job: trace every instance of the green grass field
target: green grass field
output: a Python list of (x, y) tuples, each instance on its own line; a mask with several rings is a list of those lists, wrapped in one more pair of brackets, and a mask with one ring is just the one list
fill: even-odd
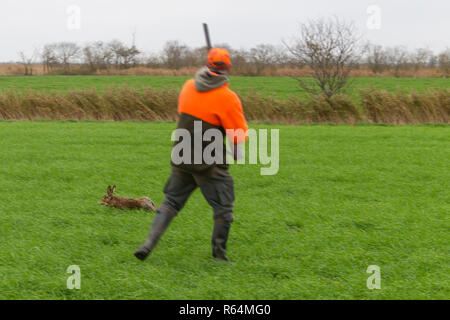
[[(118, 195), (133, 197), (148, 195), (157, 203), (162, 202), (162, 189), (170, 171), (170, 133), (176, 127), (174, 123), (102, 122), (0, 122), (0, 299), (407, 299), (450, 299), (450, 209), (449, 188), (450, 130), (448, 126), (252, 126), (256, 128), (280, 128), (280, 172), (273, 176), (261, 176), (257, 165), (236, 165), (231, 168), (236, 190), (235, 219), (229, 241), (230, 264), (217, 263), (210, 256), (210, 237), (213, 223), (211, 211), (198, 190), (173, 223), (150, 258), (142, 264), (132, 254), (145, 238), (154, 213), (122, 211), (97, 205), (108, 184), (118, 184)], [(81, 290), (66, 289), (67, 267), (78, 264), (81, 269)], [(368, 265), (378, 265), (381, 269), (381, 290), (369, 290), (366, 286)], [(30, 83), (19, 79), (22, 88), (35, 81), (35, 87), (51, 87), (39, 78), (29, 78)], [(72, 77), (65, 83), (53, 83), (55, 88), (68, 88), (81, 78)], [(1, 87), (7, 86), (3, 77)]]
[[(137, 88), (148, 86), (159, 88), (170, 87), (180, 88), (189, 77), (159, 76), (47, 76), (25, 77), (16, 77), (2, 76), (0, 79), (0, 89), (15, 88), (20, 90), (31, 89), (50, 91), (63, 91), (71, 89), (90, 88), (96, 88), (100, 91), (106, 87), (126, 85)], [(300, 88), (297, 81), (295, 79), (283, 77), (231, 77), (231, 83), (230, 88), (244, 94), (250, 91), (254, 91), (264, 95), (268, 95), (276, 97), (283, 98), (290, 96), (303, 96), (305, 93)], [(429, 79), (393, 78), (354, 78), (352, 87), (345, 92), (352, 96), (357, 95), (359, 89), (373, 86), (378, 89), (384, 89), (390, 92), (401, 90), (407, 92), (412, 90), (421, 91), (431, 88), (446, 88), (450, 87), (450, 79), (433, 78)]]

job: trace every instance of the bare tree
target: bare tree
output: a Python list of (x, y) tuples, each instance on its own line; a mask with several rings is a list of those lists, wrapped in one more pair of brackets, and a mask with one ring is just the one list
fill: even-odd
[(53, 50), (54, 56), (57, 60), (59, 64), (63, 65), (64, 72), (68, 71), (71, 63), (75, 62), (75, 59), (78, 58), (80, 52), (80, 48), (76, 43), (68, 42), (61, 42), (54, 44), (51, 46)]
[(438, 63), (439, 59), (437, 55), (433, 53), (430, 58), (429, 61), (429, 66), (434, 68), (435, 67), (439, 64)]
[(192, 50), (192, 54), (194, 58), (193, 65), (194, 66), (200, 66), (205, 64), (206, 62), (206, 58), (208, 54), (208, 48), (205, 46), (201, 47), (199, 47)]
[(439, 61), (439, 66), (442, 72), (444, 77), (447, 78), (450, 76), (450, 50), (448, 47), (446, 50), (440, 53), (438, 57)]
[(377, 45), (369, 43), (367, 43), (364, 47), (364, 52), (366, 56), (366, 59), (367, 65), (371, 71), (375, 74), (383, 72), (386, 67), (387, 60), (386, 53), (381, 45)]
[(24, 67), (24, 75), (26, 76), (30, 75), (31, 77), (33, 74), (33, 67), (34, 61), (37, 55), (37, 54), (36, 50), (32, 55), (28, 56), (22, 51), (18, 53), (20, 54), (19, 55), (21, 60), (21, 62)]
[(313, 83), (307, 82), (301, 79), (297, 79), (303, 89), (312, 94), (317, 94), (322, 93), (328, 98), (339, 92), (346, 86), (350, 72), (356, 63), (358, 58), (359, 44), (359, 37), (353, 24), (344, 22), (335, 17), (334, 19), (324, 20), (325, 19), (314, 20), (301, 24), (299, 36), (290, 44), (285, 44), (289, 51), (294, 57), (299, 65), (305, 65), (312, 69), (314, 81)]
[(145, 57), (143, 59), (146, 66), (150, 68), (159, 68), (162, 66), (163, 62), (158, 54), (152, 53), (151, 53)]
[(249, 54), (249, 58), (250, 62), (256, 67), (256, 74), (261, 75), (264, 69), (270, 68), (273, 71), (276, 67), (279, 62), (280, 62), (281, 58), (280, 52), (278, 50), (274, 45), (266, 44), (260, 44), (250, 50)]
[(182, 44), (178, 41), (169, 41), (165, 44), (162, 55), (163, 55), (163, 59), (167, 67), (173, 69), (178, 69), (185, 65), (184, 64), (186, 58), (189, 54), (190, 49), (186, 45)]
[(390, 47), (386, 49), (386, 56), (389, 67), (393, 68), (395, 77), (400, 77), (400, 71), (408, 68), (408, 58), (409, 54), (407, 50), (404, 46), (395, 46), (397, 47), (390, 48)]
[(130, 47), (125, 47), (125, 49), (122, 53), (123, 64), (124, 68), (134, 67), (137, 65), (138, 61), (138, 55), (141, 53), (134, 44)]
[(108, 43), (108, 47), (112, 54), (113, 58), (113, 63), (115, 64), (116, 68), (119, 68), (121, 63), (121, 52), (124, 50), (125, 46), (123, 43), (118, 40), (113, 40)]
[(114, 40), (108, 43), (109, 50), (112, 52), (112, 57), (115, 64), (117, 68), (128, 68), (137, 64), (137, 57), (141, 52), (137, 49), (135, 45), (133, 44), (129, 47), (123, 43), (117, 40)]
[(49, 73), (53, 67), (57, 65), (58, 64), (58, 60), (56, 56), (55, 49), (56, 45), (54, 44), (48, 44), (44, 46), (44, 47), (41, 54), (42, 61), (44, 68), (44, 72), (45, 72)]
[(109, 47), (102, 41), (98, 41), (85, 45), (83, 49), (83, 58), (84, 62), (88, 65), (91, 71), (95, 71), (101, 69), (106, 69), (110, 65), (112, 60), (113, 54)]
[(430, 60), (431, 60), (433, 56), (433, 52), (430, 50), (426, 48), (417, 48), (411, 55), (411, 61), (413, 65), (416, 72), (420, 69), (420, 68), (425, 67), (430, 65)]
[(242, 49), (230, 49), (230, 53), (232, 61), (232, 66), (231, 72), (235, 73), (236, 74), (241, 74), (250, 75), (252, 71), (250, 70), (250, 66), (248, 61), (249, 59), (249, 54), (246, 50), (241, 48)]

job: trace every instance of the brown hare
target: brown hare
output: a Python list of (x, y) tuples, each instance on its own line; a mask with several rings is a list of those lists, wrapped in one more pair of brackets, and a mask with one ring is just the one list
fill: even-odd
[(143, 209), (149, 211), (156, 211), (156, 207), (152, 200), (147, 197), (143, 197), (138, 199), (122, 198), (123, 197), (114, 196), (114, 191), (115, 193), (116, 185), (112, 186), (114, 187), (108, 186), (107, 190), (107, 194), (103, 196), (102, 201), (98, 204), (113, 207), (121, 209)]

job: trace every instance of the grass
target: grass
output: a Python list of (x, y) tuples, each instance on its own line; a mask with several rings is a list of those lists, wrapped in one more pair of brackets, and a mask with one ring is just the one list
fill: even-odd
[[(65, 91), (71, 89), (96, 88), (101, 91), (106, 88), (113, 86), (121, 86), (125, 84), (135, 88), (139, 88), (147, 86), (158, 88), (166, 88), (172, 86), (179, 89), (189, 77), (173, 76), (47, 76), (25, 77), (0, 76), (0, 89), (17, 89), (22, 90), (29, 89), (33, 89), (45, 91)], [(280, 77), (231, 77), (231, 83), (230, 88), (244, 94), (254, 91), (264, 95), (280, 98), (285, 98), (289, 96), (303, 96), (306, 94), (299, 89), (298, 83), (294, 78)], [(393, 92), (398, 90), (408, 92), (412, 90), (419, 91), (423, 91), (429, 88), (446, 88), (450, 87), (450, 79), (436, 78), (421, 79), (401, 78), (353, 78), (354, 86), (344, 92), (356, 100), (359, 95), (359, 89), (373, 86), (378, 89), (383, 89), (389, 92)]]
[[(231, 168), (236, 188), (235, 222), (232, 227), (229, 248), (230, 265), (218, 263), (210, 257), (210, 237), (212, 229), (212, 213), (199, 191), (195, 192), (184, 209), (174, 221), (150, 258), (144, 264), (131, 255), (145, 238), (153, 217), (152, 213), (122, 211), (97, 205), (108, 184), (118, 184), (118, 195), (134, 197), (149, 195), (157, 204), (163, 200), (162, 188), (170, 172), (170, 133), (175, 127), (174, 123), (114, 122), (7, 122), (0, 123), (0, 299), (450, 299), (449, 169), (450, 147), (449, 126), (282, 126), (258, 125), (253, 128), (280, 128), (280, 172), (274, 176), (261, 176), (257, 165), (236, 165)], [(81, 290), (67, 290), (66, 285), (68, 265), (79, 265), (81, 269)], [(381, 269), (381, 290), (368, 290), (366, 285), (368, 265), (378, 265)]]

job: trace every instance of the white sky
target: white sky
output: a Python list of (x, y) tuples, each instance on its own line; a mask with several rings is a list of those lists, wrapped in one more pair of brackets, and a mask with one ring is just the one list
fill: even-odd
[[(379, 44), (391, 46), (404, 45), (411, 49), (419, 47), (427, 47), (436, 52), (450, 46), (450, 0), (444, 0), (236, 0), (98, 0), (0, 0), (0, 61), (18, 60), (18, 51), (32, 52), (34, 48), (40, 49), (46, 43), (61, 41), (72, 41), (82, 44), (89, 41), (99, 40), (106, 41), (118, 39), (131, 44), (132, 34), (136, 30), (136, 44), (141, 50), (158, 52), (167, 40), (179, 40), (193, 47), (205, 45), (201, 22), (208, 22), (213, 43), (228, 43), (232, 46), (248, 48), (260, 43), (280, 44), (282, 39), (288, 39), (294, 35), (298, 29), (298, 24), (312, 18), (336, 16), (354, 22), (366, 39)], [(77, 5), (81, 10), (80, 29), (71, 30), (66, 26), (70, 16), (66, 9), (71, 5)], [(380, 29), (369, 29), (366, 24), (371, 15), (366, 12), (370, 5), (376, 5), (381, 11)]]

